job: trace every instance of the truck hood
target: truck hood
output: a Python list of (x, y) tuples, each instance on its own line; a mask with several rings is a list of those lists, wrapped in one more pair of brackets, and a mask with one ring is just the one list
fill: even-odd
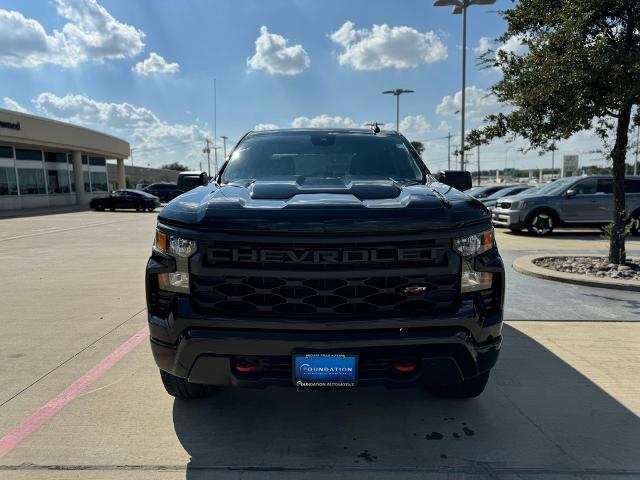
[(295, 233), (304, 234), (327, 233), (405, 233), (454, 228), (470, 224), (490, 222), (489, 212), (481, 202), (446, 185), (432, 181), (425, 184), (400, 183), (389, 180), (360, 180), (326, 179), (309, 181), (288, 180), (258, 181), (220, 185), (213, 183), (197, 188), (174, 199), (159, 214), (159, 222), (190, 228), (238, 233)]

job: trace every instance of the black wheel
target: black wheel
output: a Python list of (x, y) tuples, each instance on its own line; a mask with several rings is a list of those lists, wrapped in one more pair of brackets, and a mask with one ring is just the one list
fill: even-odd
[(553, 214), (547, 211), (541, 210), (542, 211), (535, 212), (531, 215), (527, 223), (527, 228), (529, 233), (539, 236), (545, 236), (551, 234), (555, 226), (555, 219)]
[(638, 210), (631, 215), (631, 219), (635, 221), (635, 223), (631, 228), (631, 235), (635, 236), (639, 236), (640, 234), (640, 210)]
[(520, 233), (522, 232), (522, 228), (510, 228), (510, 231), (514, 233)]
[(490, 372), (485, 372), (485, 373), (456, 384), (441, 386), (430, 387), (429, 390), (436, 395), (448, 398), (473, 398), (479, 396), (484, 390), (488, 381)]
[(155, 209), (155, 207), (148, 207), (147, 210), (149, 212), (153, 212)]
[(211, 394), (215, 390), (211, 387), (199, 384), (191, 383), (186, 379), (175, 376), (167, 372), (160, 370), (161, 379), (167, 393), (174, 397), (188, 400), (191, 399), (203, 398)]
[(115, 212), (115, 208), (113, 207), (112, 206), (109, 210), (113, 212), (114, 210)]
[(105, 209), (104, 205), (100, 204), (96, 204), (94, 208), (95, 208), (96, 211), (104, 211)]
[(136, 210), (137, 212), (141, 212), (144, 211), (144, 207), (141, 205), (136, 205)]

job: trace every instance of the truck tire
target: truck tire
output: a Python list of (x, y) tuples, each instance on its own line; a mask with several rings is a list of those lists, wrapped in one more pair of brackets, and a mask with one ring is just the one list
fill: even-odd
[(467, 398), (473, 398), (479, 396), (484, 390), (489, 378), (490, 372), (485, 372), (477, 376), (467, 379), (462, 382), (456, 384), (430, 387), (429, 390), (433, 393), (439, 396), (449, 398), (458, 398), (462, 399)]
[(160, 370), (161, 379), (167, 393), (174, 397), (187, 400), (201, 398), (205, 397), (211, 394), (213, 390), (212, 388), (204, 385), (192, 383), (186, 379), (175, 376), (167, 372)]
[(547, 210), (538, 210), (530, 215), (527, 221), (527, 229), (530, 234), (541, 236), (545, 236), (551, 234), (556, 224), (557, 220), (555, 214)]

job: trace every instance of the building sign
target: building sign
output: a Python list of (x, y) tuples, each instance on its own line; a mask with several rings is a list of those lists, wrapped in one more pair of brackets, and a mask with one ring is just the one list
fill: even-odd
[(10, 129), (15, 130), (19, 130), (21, 129), (20, 122), (10, 122), (0, 121), (0, 128)]
[(563, 155), (562, 172), (562, 177), (566, 177), (575, 176), (578, 174), (579, 156), (577, 155)]

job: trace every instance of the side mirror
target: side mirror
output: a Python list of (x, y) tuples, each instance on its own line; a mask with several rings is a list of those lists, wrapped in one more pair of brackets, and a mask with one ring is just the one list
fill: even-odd
[(467, 171), (440, 171), (436, 176), (437, 180), (441, 183), (448, 185), (460, 191), (464, 191), (472, 188), (472, 180), (471, 173)]
[(565, 192), (564, 196), (567, 198), (569, 198), (573, 197), (577, 195), (577, 191), (574, 189), (569, 189)]
[(209, 181), (208, 175), (204, 172), (188, 172), (180, 173), (178, 177), (177, 184), (177, 188), (182, 191), (185, 192), (202, 185), (207, 185)]

